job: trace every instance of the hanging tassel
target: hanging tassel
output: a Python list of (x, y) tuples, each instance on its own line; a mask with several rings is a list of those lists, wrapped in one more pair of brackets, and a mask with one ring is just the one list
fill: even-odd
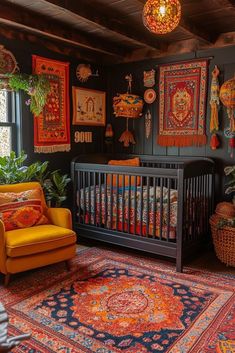
[(214, 130), (218, 131), (219, 127), (218, 116), (218, 105), (217, 103), (213, 101), (214, 102), (210, 102), (211, 110), (210, 126), (210, 130), (211, 134)]
[(210, 143), (210, 147), (214, 150), (219, 146), (219, 141), (217, 136), (215, 132), (219, 130), (218, 107), (219, 108), (220, 103), (219, 98), (219, 84), (218, 80), (219, 70), (216, 64), (212, 73), (211, 91), (210, 100), (211, 113), (210, 120), (210, 133), (212, 134)]
[(210, 146), (212, 150), (215, 150), (220, 144), (218, 137), (216, 134), (217, 133), (213, 133), (211, 137), (210, 144)]
[(230, 157), (233, 158), (234, 156), (235, 142), (235, 137), (233, 137), (229, 139), (229, 147)]
[(119, 142), (124, 143), (124, 147), (129, 147), (130, 143), (134, 144), (136, 143), (133, 135), (128, 129), (128, 120), (129, 120), (127, 117), (126, 128), (126, 129), (122, 134), (119, 139)]

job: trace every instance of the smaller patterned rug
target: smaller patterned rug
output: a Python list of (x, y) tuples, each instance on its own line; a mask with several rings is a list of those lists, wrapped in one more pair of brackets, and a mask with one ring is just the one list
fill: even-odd
[(13, 352), (26, 353), (134, 353), (223, 353), (234, 352), (235, 326), (235, 278), (231, 276), (213, 274), (209, 272), (186, 268), (184, 274), (176, 273), (173, 265), (139, 255), (138, 256), (101, 249), (92, 248), (79, 251), (73, 262), (71, 272), (66, 272), (64, 263), (55, 265), (20, 275), (8, 287), (0, 290), (1, 300), (4, 304), (10, 317), (10, 335), (25, 332), (31, 332), (33, 338), (20, 344)]

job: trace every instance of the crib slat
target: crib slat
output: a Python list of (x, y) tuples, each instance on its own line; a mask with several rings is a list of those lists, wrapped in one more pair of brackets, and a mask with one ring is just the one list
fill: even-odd
[(159, 234), (160, 236), (160, 240), (162, 240), (162, 236), (163, 224), (162, 225), (163, 217), (163, 179), (161, 176), (160, 181), (160, 218), (159, 216), (160, 220), (159, 230), (160, 234)]
[(97, 212), (96, 213), (97, 206), (96, 208), (97, 204), (97, 200), (96, 189), (96, 172), (93, 172), (94, 184), (94, 225), (96, 225), (96, 214)]
[(149, 192), (150, 184), (149, 175), (147, 178), (147, 193), (146, 208), (146, 236), (149, 237), (149, 201), (150, 203), (149, 196)]
[(81, 223), (81, 173), (79, 170), (78, 175), (78, 180), (77, 178), (78, 187), (78, 201), (77, 199), (78, 203), (77, 201), (78, 205), (78, 222)]
[(122, 233), (124, 230), (124, 220), (125, 204), (125, 185), (124, 181), (125, 182), (124, 176), (122, 173), (122, 223), (121, 221), (122, 227)]
[(140, 225), (140, 236), (142, 236), (142, 232), (143, 220), (143, 176), (141, 176), (140, 179), (141, 179), (140, 188), (140, 221), (139, 219), (140, 223), (139, 221)]
[(113, 179), (114, 175), (112, 173), (110, 188), (110, 229), (113, 229), (113, 210), (114, 212), (113, 207)]
[(153, 182), (154, 193), (153, 200), (153, 237), (156, 238), (156, 177), (154, 177)]
[(137, 176), (135, 176), (134, 181), (135, 179), (134, 184), (134, 192), (133, 190), (134, 196), (133, 194), (134, 198), (133, 207), (134, 207), (133, 214), (133, 222), (134, 230), (134, 234), (136, 234), (136, 228), (137, 212), (137, 204), (136, 200), (137, 194)]
[(86, 172), (82, 172), (82, 183), (83, 191), (84, 207), (84, 214), (83, 223), (86, 223), (86, 212), (87, 214), (86, 207), (86, 197), (85, 186), (86, 188), (85, 180), (85, 176)]
[(116, 193), (116, 223), (115, 221), (116, 225), (116, 230), (118, 230), (118, 226), (119, 214), (119, 174), (117, 174), (117, 183), (116, 188), (117, 186)]
[(130, 195), (131, 187), (131, 177), (132, 176), (128, 175), (128, 208), (127, 212), (128, 216), (127, 214), (128, 220), (128, 225), (127, 230), (128, 228), (128, 233), (130, 233), (130, 223), (131, 211), (130, 213), (131, 209), (130, 211), (131, 205)]
[(101, 226), (102, 222), (102, 196), (101, 181), (101, 174), (99, 171), (98, 175), (99, 191), (99, 214), (98, 218), (99, 222), (99, 226)]
[(90, 225), (91, 221), (91, 179), (90, 172), (88, 172), (88, 222)]
[(167, 180), (168, 195), (167, 196), (167, 241), (169, 241), (170, 225), (170, 213), (171, 209), (170, 198), (171, 185), (169, 177)]
[(107, 227), (107, 206), (108, 202), (107, 195), (107, 186), (108, 188), (107, 181), (107, 173), (105, 173), (104, 178), (104, 213), (105, 211), (104, 218), (104, 226)]

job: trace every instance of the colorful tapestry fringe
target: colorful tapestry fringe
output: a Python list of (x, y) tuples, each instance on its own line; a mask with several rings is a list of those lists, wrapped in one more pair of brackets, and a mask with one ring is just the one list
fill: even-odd
[(176, 146), (181, 147), (195, 145), (206, 145), (205, 122), (206, 91), (207, 85), (207, 74), (208, 60), (196, 60), (194, 61), (185, 62), (174, 64), (169, 64), (160, 66), (159, 109), (159, 134), (157, 138), (158, 145), (166, 146)]
[(69, 63), (57, 61), (33, 55), (33, 72), (36, 74), (47, 74), (50, 80), (51, 90), (47, 98), (47, 102), (41, 115), (34, 117), (34, 151), (38, 153), (49, 153), (69, 151), (71, 147), (70, 142), (70, 126), (69, 93)]

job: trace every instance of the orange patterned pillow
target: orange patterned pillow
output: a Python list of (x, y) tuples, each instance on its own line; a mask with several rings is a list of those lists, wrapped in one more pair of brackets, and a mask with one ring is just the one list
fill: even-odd
[(42, 204), (41, 199), (41, 190), (38, 188), (30, 190), (18, 193), (0, 193), (0, 217), (4, 223), (6, 232), (14, 229), (25, 228), (43, 224), (47, 224), (49, 223), (48, 219), (44, 216)]
[[(140, 165), (140, 159), (137, 157), (135, 158), (123, 160), (110, 160), (108, 163), (108, 165), (124, 166), (130, 166), (139, 167)], [(119, 187), (122, 187), (123, 183), (123, 177), (121, 174), (118, 179), (118, 183)], [(114, 187), (117, 186), (117, 174), (113, 174), (113, 185)], [(129, 182), (129, 176), (125, 176), (124, 180), (125, 186), (128, 186)], [(110, 185), (111, 183), (111, 176), (109, 173), (107, 179), (107, 184)], [(135, 184), (135, 177), (133, 176), (131, 176), (131, 185), (134, 186)], [(140, 178), (141, 177), (137, 176), (136, 184), (137, 186), (140, 185)]]

